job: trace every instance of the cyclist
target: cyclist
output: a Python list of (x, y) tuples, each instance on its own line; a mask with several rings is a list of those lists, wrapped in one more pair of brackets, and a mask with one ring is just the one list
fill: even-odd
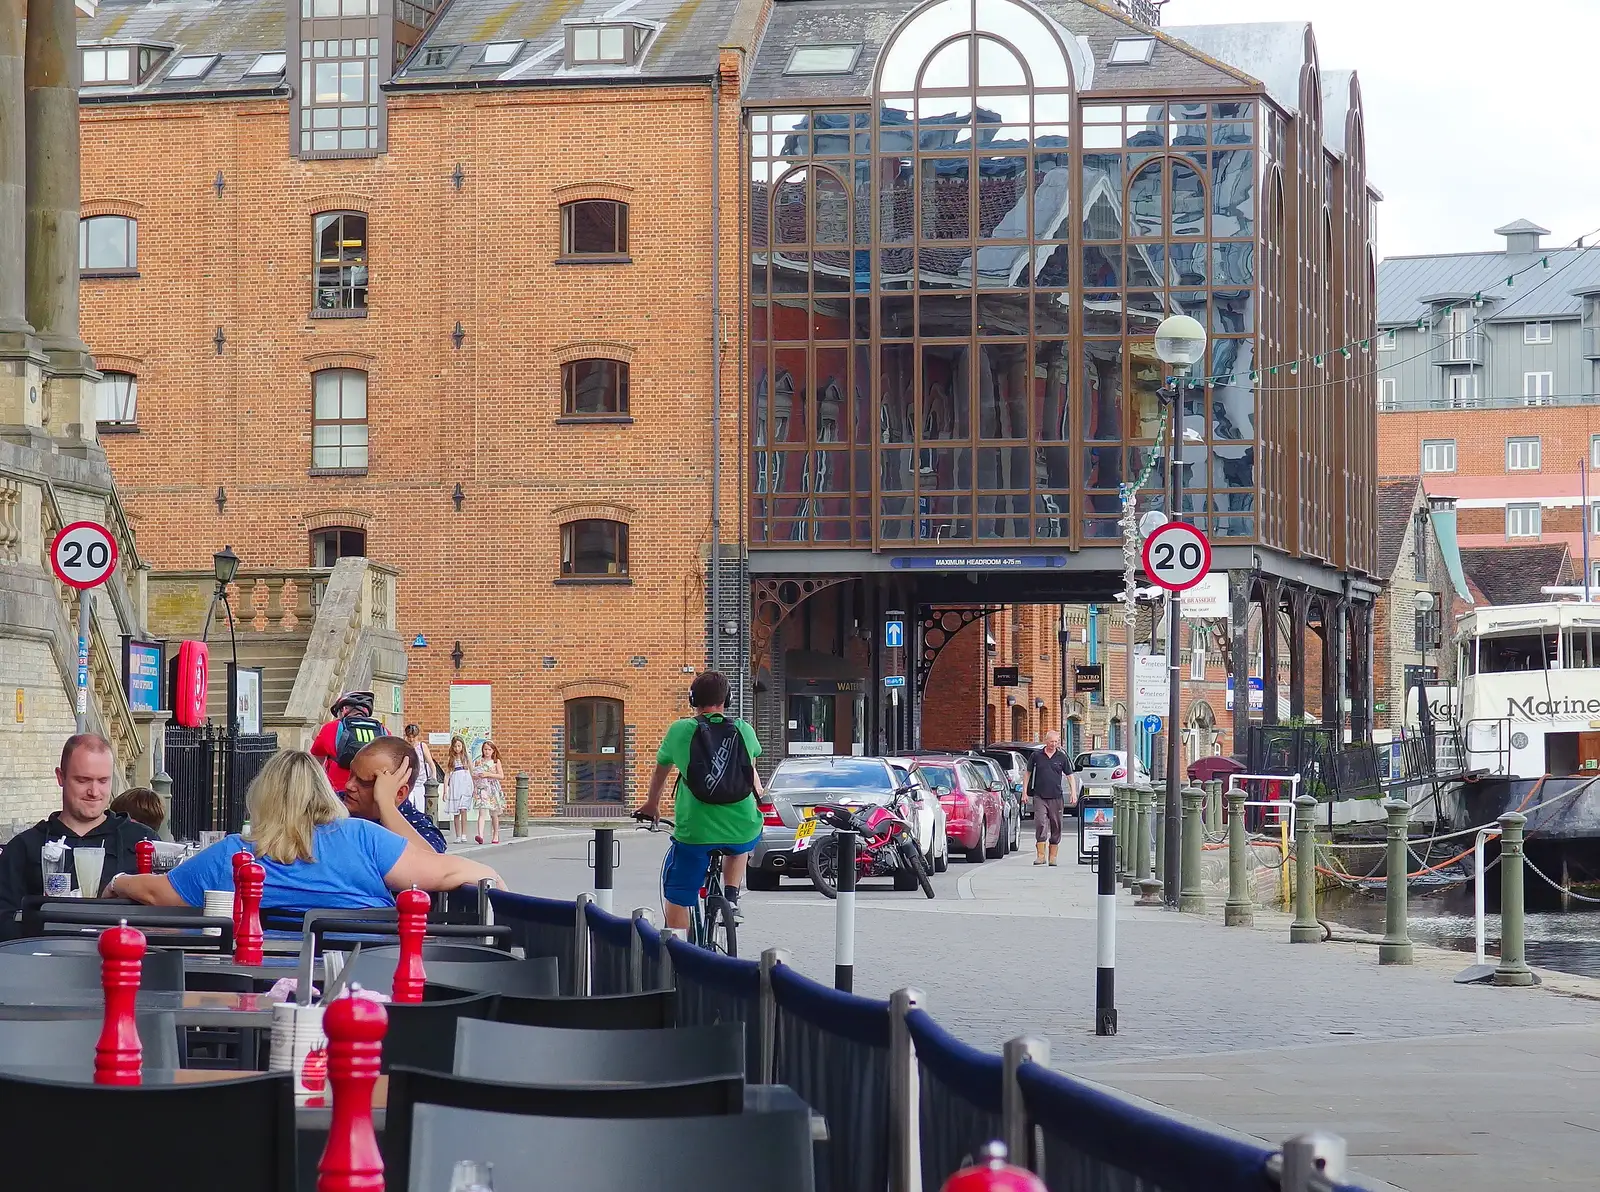
[(748, 856), (762, 835), (762, 816), (755, 803), (762, 787), (751, 762), (762, 752), (754, 730), (746, 721), (726, 714), (730, 688), (726, 678), (714, 670), (699, 674), (690, 687), (689, 702), (697, 715), (676, 720), (665, 732), (646, 800), (635, 814), (640, 819), (659, 819), (661, 799), (669, 773), (675, 768), (678, 775), (675, 791), (676, 823), (663, 868), (663, 894), (666, 926), (686, 931), (714, 850), (722, 851), (725, 892), (735, 923), (743, 920), (738, 900)]

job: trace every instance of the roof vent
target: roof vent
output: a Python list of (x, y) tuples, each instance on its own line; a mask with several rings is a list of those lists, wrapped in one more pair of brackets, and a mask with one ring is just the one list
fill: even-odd
[(1506, 242), (1506, 254), (1531, 254), (1541, 250), (1541, 236), (1549, 234), (1549, 230), (1539, 226), (1526, 219), (1520, 219), (1494, 230), (1495, 234), (1503, 236)]

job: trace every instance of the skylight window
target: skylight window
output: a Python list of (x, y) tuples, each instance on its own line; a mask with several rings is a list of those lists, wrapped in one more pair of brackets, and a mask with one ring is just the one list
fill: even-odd
[(456, 45), (435, 45), (426, 47), (415, 64), (414, 69), (423, 70), (441, 70), (447, 67), (454, 58), (460, 47)]
[(1109, 65), (1148, 64), (1152, 59), (1155, 42), (1154, 38), (1144, 37), (1136, 38), (1119, 38), (1114, 43), (1108, 61)]
[(284, 72), (286, 63), (286, 54), (281, 52), (262, 53), (244, 73), (246, 77), (253, 77), (279, 75)]
[(525, 43), (521, 41), (493, 43), (486, 46), (478, 63), (481, 66), (496, 66), (505, 65), (511, 62), (517, 57)]
[(176, 80), (192, 80), (204, 77), (219, 59), (219, 55), (194, 55), (180, 57), (169, 71), (166, 78)]
[(854, 68), (861, 48), (859, 43), (801, 46), (794, 49), (785, 70), (785, 75), (817, 75), (850, 73)]

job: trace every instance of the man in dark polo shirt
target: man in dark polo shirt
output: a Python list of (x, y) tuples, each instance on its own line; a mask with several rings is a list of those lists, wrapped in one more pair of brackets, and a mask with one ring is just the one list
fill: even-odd
[(1048, 842), (1048, 865), (1056, 866), (1061, 835), (1066, 782), (1070, 781), (1067, 756), (1060, 750), (1060, 737), (1056, 731), (1046, 733), (1043, 748), (1034, 754), (1028, 770), (1028, 793), (1033, 802), (1036, 831), (1036, 865), (1046, 865), (1046, 848)]

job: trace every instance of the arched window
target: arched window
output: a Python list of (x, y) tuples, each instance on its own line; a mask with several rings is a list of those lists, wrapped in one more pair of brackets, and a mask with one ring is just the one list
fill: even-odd
[(79, 267), (81, 272), (90, 274), (125, 273), (137, 270), (137, 221), (133, 218), (117, 215), (100, 215), (80, 219)]
[(624, 257), (629, 251), (628, 228), (629, 209), (627, 203), (611, 200), (581, 200), (562, 205), (562, 256), (567, 257)]
[(621, 701), (605, 698), (581, 698), (567, 701), (565, 705), (565, 749), (564, 802), (571, 804), (622, 803), (624, 799), (623, 705)]
[(313, 531), (310, 536), (311, 554), (311, 567), (321, 569), (331, 569), (339, 559), (347, 557), (366, 557), (366, 533), (364, 529), (352, 527), (330, 526)]
[(628, 576), (629, 528), (625, 523), (601, 519), (586, 519), (566, 523), (562, 527), (562, 552), (561, 573), (563, 578), (620, 578)]
[(313, 374), (312, 468), (318, 470), (345, 469), (367, 469), (368, 462), (367, 373), (358, 370), (338, 368), (322, 370)]
[(367, 309), (368, 286), (367, 243), (367, 216), (360, 212), (340, 211), (320, 213), (314, 217), (314, 316), (363, 315)]
[(623, 361), (597, 358), (568, 361), (562, 367), (563, 397), (563, 416), (626, 415), (629, 411), (629, 364)]
[(107, 370), (102, 373), (101, 378), (96, 384), (96, 418), (98, 423), (105, 426), (136, 426), (138, 378), (131, 373)]
[(1013, 705), (1011, 712), (1011, 721), (1012, 741), (1019, 743), (1027, 741), (1028, 737), (1027, 711), (1021, 704)]

